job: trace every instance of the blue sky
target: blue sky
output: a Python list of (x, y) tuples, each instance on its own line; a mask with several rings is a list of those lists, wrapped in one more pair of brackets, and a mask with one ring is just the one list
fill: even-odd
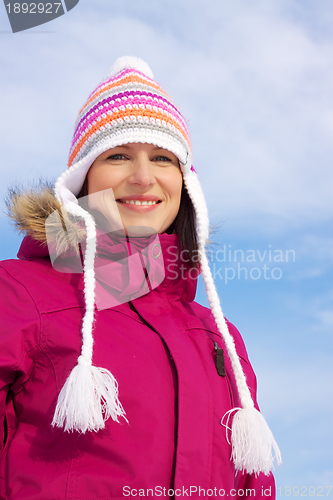
[[(209, 206), (211, 221), (214, 226), (212, 266), (224, 312), (242, 333), (258, 378), (259, 403), (279, 443), (284, 464), (276, 470), (276, 479), (283, 498), (286, 486), (333, 486), (332, 442), (333, 272), (332, 198), (333, 188), (332, 150), (333, 146), (333, 9), (331, 0), (139, 0), (80, 0), (79, 4), (66, 15), (40, 27), (12, 35), (4, 6), (0, 6), (0, 109), (1, 199), (11, 184), (26, 184), (37, 178), (55, 179), (65, 168), (76, 114), (89, 93), (106, 74), (116, 58), (122, 55), (135, 55), (147, 61), (157, 80), (175, 100), (187, 119), (192, 139), (195, 163)], [(3, 214), (4, 205), (1, 200), (1, 259), (14, 257), (20, 241)], [(207, 304), (203, 286), (199, 282), (198, 301)]]

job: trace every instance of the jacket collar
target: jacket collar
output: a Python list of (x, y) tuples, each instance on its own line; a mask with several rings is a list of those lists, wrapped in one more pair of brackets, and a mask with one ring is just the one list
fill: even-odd
[[(166, 293), (169, 299), (191, 302), (195, 298), (197, 283), (198, 271), (190, 267), (184, 251), (181, 259), (178, 250), (178, 235), (164, 233), (147, 238), (131, 238), (129, 242), (125, 237), (111, 238), (108, 234), (100, 233), (97, 238), (97, 255), (95, 263), (95, 270), (97, 281), (97, 308), (102, 309), (124, 303), (149, 293)], [(48, 247), (27, 235), (23, 240), (17, 256), (22, 260), (50, 259)], [(80, 256), (72, 250), (66, 252), (52, 264), (57, 271), (67, 272), (83, 272)]]

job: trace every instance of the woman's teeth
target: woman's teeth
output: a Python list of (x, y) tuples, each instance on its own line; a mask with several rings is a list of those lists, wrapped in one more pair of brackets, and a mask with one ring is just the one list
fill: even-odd
[(145, 205), (155, 205), (159, 202), (155, 201), (148, 201), (130, 200), (120, 200), (122, 203), (134, 205), (140, 205), (138, 206)]

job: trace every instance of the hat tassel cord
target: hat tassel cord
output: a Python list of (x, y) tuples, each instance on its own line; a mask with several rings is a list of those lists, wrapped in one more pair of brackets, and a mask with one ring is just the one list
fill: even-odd
[(225, 342), (235, 376), (242, 408), (235, 408), (223, 416), (221, 423), (224, 425), (225, 416), (228, 422), (233, 412), (234, 413), (231, 427), (231, 435), (232, 457), (236, 470), (245, 471), (249, 474), (262, 472), (267, 475), (274, 469), (274, 457), (280, 466), (281, 461), (281, 456), (279, 448), (270, 429), (261, 413), (255, 408), (240, 361), (237, 354), (233, 338), (230, 333), (223, 315), (207, 259), (206, 254), (201, 251), (201, 257), (202, 273), (205, 281), (211, 281), (212, 285), (209, 289), (209, 300), (215, 320)]
[[(255, 408), (237, 352), (233, 338), (228, 329), (222, 310), (209, 265), (205, 250), (205, 245), (208, 238), (209, 230), (208, 212), (204, 196), (196, 173), (191, 171), (183, 177), (197, 215), (197, 231), (199, 243), (199, 251), (201, 271), (205, 285), (208, 298), (215, 321), (227, 348), (236, 381), (242, 408), (233, 408), (222, 417), (221, 424), (226, 427), (227, 441), (232, 447), (231, 458), (237, 471), (245, 471), (249, 474), (262, 472), (267, 475), (274, 469), (274, 458), (279, 466), (281, 462), (281, 454), (273, 435), (261, 413)], [(228, 424), (233, 414), (231, 429)], [(228, 435), (231, 431), (231, 443)]]
[(94, 318), (95, 292), (95, 282), (94, 263), (96, 251), (96, 230), (94, 220), (90, 214), (74, 203), (67, 203), (66, 208), (70, 213), (84, 218), (86, 229), (86, 248), (84, 262), (84, 289), (86, 309), (82, 329), (82, 351), (78, 359), (78, 363), (72, 370), (59, 394), (52, 425), (56, 427), (64, 427), (65, 431), (78, 431), (84, 433), (88, 431), (97, 431), (105, 427), (105, 421), (111, 416), (113, 420), (119, 422), (118, 417), (123, 417), (127, 421), (124, 410), (118, 398), (118, 383), (110, 371), (92, 365), (93, 343), (92, 331)]

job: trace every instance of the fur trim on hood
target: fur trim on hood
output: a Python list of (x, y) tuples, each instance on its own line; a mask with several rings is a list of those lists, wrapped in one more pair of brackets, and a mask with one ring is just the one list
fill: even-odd
[[(7, 208), (7, 214), (12, 220), (14, 225), (18, 231), (27, 235), (36, 240), (46, 247), (48, 243), (55, 243), (57, 253), (60, 254), (71, 248), (78, 251), (78, 245), (86, 235), (84, 227), (80, 223), (81, 219), (68, 214), (64, 208), (56, 198), (52, 187), (46, 183), (42, 183), (38, 186), (29, 189), (15, 188), (10, 189), (6, 202)], [(48, 220), (48, 230), (46, 235), (45, 223), (49, 216), (57, 210), (59, 217), (54, 217)]]

